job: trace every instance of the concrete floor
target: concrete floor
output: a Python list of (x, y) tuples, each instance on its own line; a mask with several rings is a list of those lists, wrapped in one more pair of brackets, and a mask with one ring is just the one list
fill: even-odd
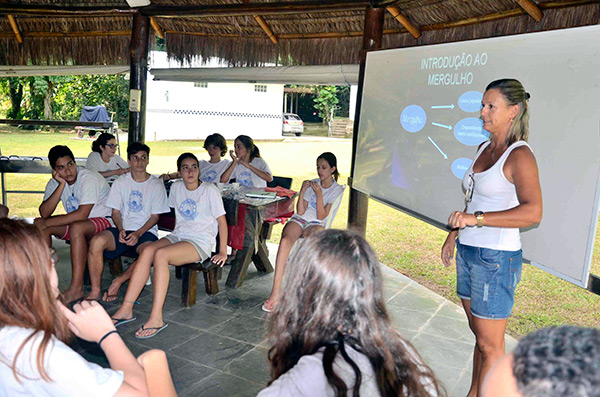
[[(119, 333), (136, 356), (151, 348), (157, 348), (166, 351), (177, 391), (180, 396), (253, 396), (266, 385), (269, 379), (267, 356), (268, 347), (263, 337), (269, 315), (259, 309), (270, 292), (273, 274), (259, 274), (251, 264), (243, 286), (238, 289), (227, 289), (224, 284), (229, 267), (224, 268), (219, 294), (209, 297), (204, 292), (202, 277), (199, 275), (197, 305), (188, 309), (180, 307), (181, 281), (172, 276), (164, 311), (169, 327), (154, 338), (144, 340), (136, 339), (134, 333), (148, 318), (152, 302), (152, 287), (146, 287), (140, 296), (136, 311), (137, 321), (119, 327)], [(382, 266), (388, 310), (397, 330), (415, 346), (427, 364), (432, 368), (450, 396), (465, 396), (470, 384), (474, 338), (468, 327), (466, 316), (460, 307), (386, 266)], [(70, 279), (69, 247), (60, 241), (53, 241), (60, 258), (58, 267), (61, 288), (66, 288)], [(72, 347), (89, 360), (108, 367), (105, 356), (95, 344), (75, 340)], [(103, 277), (103, 288), (107, 288), (111, 280), (109, 272), (106, 268)], [(507, 335), (507, 350), (513, 349), (517, 342)], [(273, 264), (277, 246), (269, 243), (270, 256)], [(106, 304), (105, 307), (110, 314), (116, 310), (118, 304)], [(119, 293), (125, 294), (124, 286)]]

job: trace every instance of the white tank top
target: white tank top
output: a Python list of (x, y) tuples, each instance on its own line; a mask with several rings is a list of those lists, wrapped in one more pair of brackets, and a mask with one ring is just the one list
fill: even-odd
[[(491, 141), (487, 141), (479, 150), (473, 162), (463, 178), (463, 186), (465, 190), (469, 190), (472, 176), (472, 200), (467, 205), (467, 213), (473, 213), (477, 211), (490, 212), (507, 210), (519, 206), (515, 185), (507, 180), (503, 171), (504, 164), (510, 153), (517, 147), (526, 146), (531, 149), (525, 141), (517, 141), (508, 148), (493, 166), (482, 172), (474, 173), (473, 166), (478, 158)], [(460, 244), (498, 250), (515, 251), (521, 249), (520, 234), (519, 228), (509, 228), (485, 226), (481, 227), (473, 226), (460, 229), (458, 237)]]

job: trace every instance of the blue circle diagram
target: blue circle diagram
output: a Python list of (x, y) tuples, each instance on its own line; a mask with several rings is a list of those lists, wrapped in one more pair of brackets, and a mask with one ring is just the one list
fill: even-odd
[(423, 129), (426, 123), (426, 114), (423, 108), (417, 105), (409, 105), (403, 110), (401, 114), (400, 119), (402, 126), (407, 132), (411, 133), (415, 133)]
[(469, 146), (477, 146), (489, 138), (489, 133), (483, 129), (483, 123), (481, 119), (472, 117), (461, 119), (454, 127), (454, 134), (457, 140), (463, 144)]
[(477, 91), (467, 91), (460, 96), (458, 100), (458, 104), (461, 110), (469, 113), (473, 112), (477, 112), (481, 110), (481, 105), (483, 94)]
[(451, 168), (452, 172), (457, 178), (461, 180), (463, 179), (465, 174), (471, 165), (472, 164), (472, 160), (467, 158), (458, 158), (451, 164)]

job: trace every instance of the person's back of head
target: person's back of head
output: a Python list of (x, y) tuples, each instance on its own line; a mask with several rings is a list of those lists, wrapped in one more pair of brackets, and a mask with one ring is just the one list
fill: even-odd
[[(11, 326), (32, 329), (34, 333), (42, 332), (42, 338), (36, 358), (36, 364), (43, 379), (48, 380), (43, 365), (44, 351), (52, 335), (65, 342), (72, 336), (66, 320), (60, 311), (56, 301), (58, 293), (58, 281), (54, 272), (50, 249), (46, 245), (38, 228), (19, 220), (0, 219), (0, 327)], [(27, 340), (20, 347), (12, 365), (15, 375), (20, 371), (14, 365)]]
[(562, 326), (543, 329), (532, 333), (521, 339), (513, 353), (513, 360), (512, 367), (518, 390), (524, 397), (586, 397), (600, 395), (600, 330), (596, 329), (570, 326)]
[(75, 158), (70, 148), (64, 145), (56, 145), (49, 150), (48, 156), (49, 162), (52, 169), (54, 169), (56, 165), (57, 160), (63, 157), (70, 157), (75, 162)]
[[(335, 356), (343, 344), (347, 343), (368, 357), (373, 367), (381, 395), (402, 395), (421, 396), (430, 395), (431, 388), (437, 390), (438, 386), (430, 369), (423, 365), (416, 364), (420, 358), (408, 342), (402, 339), (392, 327), (385, 306), (380, 268), (375, 253), (366, 241), (356, 233), (344, 230), (329, 229), (314, 234), (297, 242), (292, 250), (284, 276), (282, 288), (285, 292), (280, 299), (271, 318), (269, 335), (274, 344), (269, 353), (274, 380), (291, 369), (302, 356), (312, 354), (325, 346), (324, 356)], [(344, 382), (339, 383), (332, 367), (332, 360), (323, 360), (328, 362), (325, 368), (329, 384), (340, 393), (346, 389)], [(355, 394), (360, 390), (360, 375), (351, 363), (356, 375)]]

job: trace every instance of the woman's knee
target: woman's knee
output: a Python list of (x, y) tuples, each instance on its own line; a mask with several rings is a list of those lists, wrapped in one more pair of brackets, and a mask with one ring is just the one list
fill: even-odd
[(160, 263), (169, 262), (170, 257), (169, 250), (166, 249), (166, 247), (162, 247), (157, 249), (154, 253), (154, 258), (155, 266), (157, 262)]

